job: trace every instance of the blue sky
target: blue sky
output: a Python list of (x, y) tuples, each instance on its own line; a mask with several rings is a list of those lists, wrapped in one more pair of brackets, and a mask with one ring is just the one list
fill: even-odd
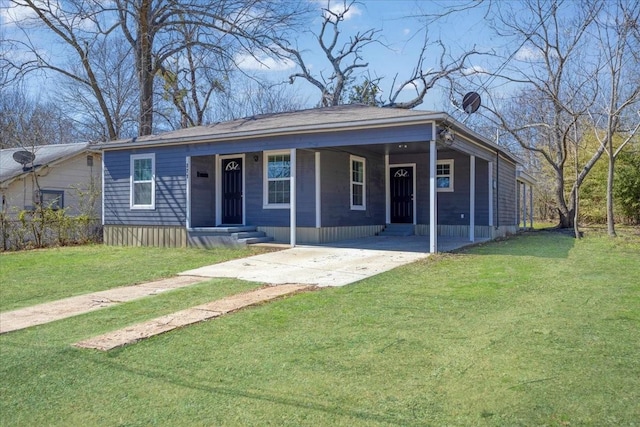
[[(349, 36), (372, 28), (380, 30), (378, 36), (381, 43), (368, 45), (363, 52), (364, 59), (369, 63), (368, 71), (372, 77), (382, 77), (383, 99), (388, 99), (394, 77), (400, 82), (409, 77), (416, 63), (427, 30), (430, 41), (442, 40), (449, 53), (456, 55), (475, 46), (479, 50), (503, 49), (488, 34), (484, 5), (449, 16), (428, 25), (420, 15), (437, 13), (450, 6), (475, 4), (474, 0), (362, 0), (353, 5), (347, 19), (341, 24), (342, 40), (346, 40)], [(302, 51), (306, 62), (315, 74), (329, 67), (310, 31), (319, 32), (321, 24), (321, 8), (328, 6), (326, 0), (309, 0), (318, 11), (317, 17), (312, 24), (309, 31), (299, 34), (295, 42)], [(261, 58), (270, 68), (266, 69), (248, 58), (243, 65), (249, 71), (258, 71), (273, 81), (286, 81), (291, 73), (295, 71), (294, 65)], [(447, 94), (437, 90), (429, 92), (421, 109), (451, 110), (455, 108), (447, 100)], [(319, 91), (307, 82), (299, 79), (293, 88), (313, 106), (319, 99)], [(427, 49), (427, 60), (424, 66), (439, 67), (436, 61), (441, 53), (439, 47), (432, 46)], [(7, 0), (0, 0), (0, 31), (9, 32), (11, 28), (3, 14), (9, 4)], [(55, 52), (56, 44), (50, 35), (39, 42), (42, 48)], [(479, 60), (468, 65), (487, 69), (488, 65)], [(344, 2), (332, 0), (330, 7), (340, 7)], [(471, 86), (468, 90), (477, 90)]]
[[(382, 82), (383, 98), (388, 99), (394, 77), (400, 82), (409, 77), (416, 64), (426, 34), (430, 42), (442, 40), (449, 53), (455, 55), (473, 48), (483, 51), (505, 48), (497, 45), (490, 35), (487, 26), (484, 6), (467, 10), (426, 25), (425, 20), (421, 15), (438, 13), (445, 6), (472, 4), (472, 0), (453, 1), (387, 0), (364, 0), (353, 5), (347, 18), (340, 26), (342, 34), (341, 40), (348, 40), (348, 36), (374, 28), (381, 31), (378, 35), (380, 42), (366, 47), (363, 52), (364, 60), (369, 63), (368, 71), (372, 76), (384, 77)], [(303, 57), (314, 73), (329, 69), (329, 63), (323, 56), (319, 47), (312, 34), (308, 32), (300, 35), (296, 42), (299, 48), (304, 51)], [(266, 60), (270, 67), (269, 71), (248, 59), (244, 66), (249, 69), (262, 69), (270, 79), (285, 80), (295, 69), (293, 64), (277, 63)], [(428, 94), (423, 105), (418, 109), (444, 109), (453, 108), (446, 99), (448, 94), (435, 90)], [(295, 88), (314, 102), (319, 101), (319, 91), (308, 83), (299, 79)], [(318, 34), (322, 20), (320, 9), (327, 6), (326, 0), (310, 0), (318, 9), (318, 16), (310, 30)], [(426, 66), (438, 67), (436, 60), (440, 57), (440, 47), (430, 46), (427, 51)], [(468, 65), (484, 68), (488, 66), (479, 57), (477, 62)], [(331, 1), (331, 7), (340, 7), (343, 1)], [(407, 97), (412, 89), (407, 88)]]

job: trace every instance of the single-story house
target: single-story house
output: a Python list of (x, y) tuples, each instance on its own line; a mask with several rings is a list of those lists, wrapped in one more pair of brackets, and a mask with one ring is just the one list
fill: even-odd
[(258, 116), (103, 144), (103, 227), (105, 244), (177, 246), (214, 244), (223, 232), (254, 230), (280, 242), (312, 244), (376, 235), (390, 228), (404, 230), (407, 234), (424, 235), (431, 252), (437, 252), (437, 236), (465, 237), (472, 241), (478, 238), (493, 238), (518, 231), (517, 175), (518, 159), (487, 138), (471, 130), (445, 113), (384, 108), (360, 105), (340, 106)]
[(0, 150), (0, 190), (2, 198), (2, 212), (11, 216), (23, 210), (32, 211), (38, 204), (55, 209), (65, 209), (65, 212), (72, 216), (83, 214), (99, 218), (101, 214), (100, 182), (101, 176), (101, 152), (88, 143), (68, 143), (36, 146), (27, 148), (10, 148)]

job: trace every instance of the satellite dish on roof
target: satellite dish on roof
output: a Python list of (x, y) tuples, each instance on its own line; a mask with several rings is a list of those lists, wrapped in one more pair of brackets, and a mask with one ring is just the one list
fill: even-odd
[(13, 154), (13, 158), (16, 162), (21, 164), (24, 167), (28, 164), (33, 162), (35, 160), (35, 156), (36, 155), (31, 152), (25, 150), (21, 151), (18, 151), (14, 153)]
[(475, 92), (469, 92), (464, 95), (462, 106), (464, 111), (468, 114), (473, 113), (477, 111), (481, 104), (481, 99), (479, 94)]

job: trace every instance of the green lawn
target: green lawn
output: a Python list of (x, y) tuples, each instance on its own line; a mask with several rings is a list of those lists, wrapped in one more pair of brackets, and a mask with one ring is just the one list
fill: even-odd
[(220, 248), (215, 250), (154, 248), (144, 247), (111, 247), (100, 245), (64, 247), (43, 250), (0, 253), (0, 311), (5, 311), (85, 293), (98, 291), (172, 276), (180, 272), (206, 265), (267, 251), (266, 249), (253, 247), (245, 248)]
[[(571, 426), (638, 425), (640, 411), (640, 232), (626, 229), (623, 236), (613, 240), (588, 231), (581, 241), (553, 232), (536, 232), (415, 263), (345, 287), (300, 294), (166, 334), (108, 353), (76, 349), (69, 344), (220, 293), (254, 285), (227, 280), (213, 281), (55, 323), (0, 336), (0, 425), (209, 426), (283, 425), (300, 426), (445, 426)], [(70, 265), (69, 276), (84, 274)], [(31, 259), (36, 263), (42, 252), (34, 252)]]

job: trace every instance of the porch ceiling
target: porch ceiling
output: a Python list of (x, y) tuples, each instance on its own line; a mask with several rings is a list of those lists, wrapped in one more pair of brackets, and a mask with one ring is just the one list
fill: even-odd
[[(341, 151), (365, 150), (373, 153), (385, 155), (386, 154), (429, 154), (429, 141), (425, 141), (424, 142), (392, 143), (364, 145), (344, 146), (337, 148)], [(456, 148), (445, 146), (437, 142), (437, 150), (450, 149), (456, 150), (454, 149)]]

